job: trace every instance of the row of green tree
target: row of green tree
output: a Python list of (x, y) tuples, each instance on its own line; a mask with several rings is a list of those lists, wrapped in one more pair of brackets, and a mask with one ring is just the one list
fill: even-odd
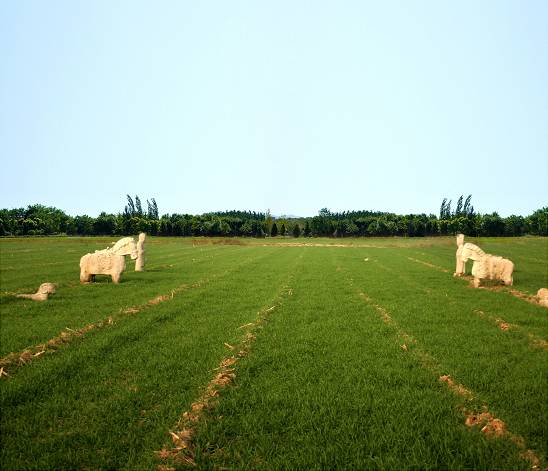
[(22, 208), (0, 210), (0, 236), (25, 236), (62, 234), (73, 235), (124, 235), (145, 232), (150, 235), (173, 236), (247, 236), (251, 237), (280, 236), (306, 237), (313, 236), (338, 237), (397, 236), (417, 237), (455, 234), (460, 232), (470, 236), (495, 236), (548, 235), (548, 207), (543, 208), (526, 217), (514, 215), (504, 218), (495, 213), (482, 215), (474, 211), (470, 195), (464, 202), (462, 195), (458, 201), (455, 210), (451, 210), (451, 201), (443, 200), (439, 216), (422, 214), (399, 215), (385, 212), (363, 211), (332, 212), (326, 208), (321, 209), (317, 216), (305, 218), (274, 218), (268, 212), (234, 211), (214, 212), (200, 215), (180, 214), (167, 214), (159, 216), (156, 200), (147, 201), (147, 211), (143, 210), (138, 195), (134, 200), (128, 196), (128, 203), (122, 212), (115, 214), (102, 213), (96, 218), (85, 215), (71, 217), (60, 209), (37, 204)]

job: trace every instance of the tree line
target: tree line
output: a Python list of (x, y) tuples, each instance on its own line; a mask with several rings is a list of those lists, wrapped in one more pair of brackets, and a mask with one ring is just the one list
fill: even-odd
[(463, 233), (469, 236), (495, 236), (548, 235), (548, 207), (543, 208), (526, 217), (513, 215), (503, 218), (495, 212), (488, 214), (476, 213), (471, 203), (471, 194), (465, 199), (461, 195), (452, 211), (451, 200), (443, 199), (439, 215), (414, 214), (402, 215), (387, 212), (363, 211), (332, 212), (326, 208), (321, 209), (317, 216), (304, 218), (273, 218), (269, 212), (233, 211), (213, 212), (197, 215), (172, 213), (159, 216), (156, 199), (146, 200), (147, 208), (143, 209), (140, 198), (127, 196), (127, 204), (123, 211), (116, 214), (102, 213), (95, 218), (86, 215), (70, 216), (60, 209), (37, 204), (22, 208), (0, 210), (0, 236), (29, 236), (62, 234), (71, 235), (124, 235), (145, 232), (150, 235), (169, 236), (245, 236), (252, 237), (281, 236), (304, 237), (316, 236), (329, 237), (351, 237), (396, 236), (415, 237), (445, 235)]

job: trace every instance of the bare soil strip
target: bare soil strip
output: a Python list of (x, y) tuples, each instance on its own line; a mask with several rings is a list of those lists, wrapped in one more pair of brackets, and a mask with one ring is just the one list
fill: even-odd
[[(508, 431), (505, 422), (490, 413), (487, 406), (483, 404), (481, 412), (475, 411), (466, 404), (477, 397), (474, 392), (455, 381), (447, 374), (440, 375), (442, 368), (433, 356), (422, 350), (415, 339), (400, 328), (390, 315), (388, 311), (360, 290), (357, 294), (369, 305), (375, 309), (384, 323), (394, 328), (400, 341), (402, 350), (409, 351), (418, 358), (423, 366), (434, 374), (454, 393), (466, 401), (460, 408), (465, 416), (465, 425), (469, 427), (481, 426), (481, 432), (490, 437), (507, 437), (520, 449), (520, 457), (530, 462), (532, 470), (540, 470), (540, 460), (534, 451), (527, 448), (524, 438)], [(412, 349), (408, 348), (408, 344), (413, 345)]]
[(377, 248), (381, 248), (381, 247), (370, 245), (358, 245), (341, 244), (311, 243), (287, 242), (274, 242), (276, 243), (262, 244), (249, 244), (254, 245), (266, 247), (272, 246), (283, 247), (322, 247), (345, 248), (356, 248), (360, 247)]
[(407, 257), (408, 259), (417, 263), (419, 263), (426, 266), (430, 268), (432, 268), (445, 273), (449, 273), (449, 270), (446, 269), (437, 265), (417, 259), (411, 257)]
[(510, 294), (515, 297), (523, 300), (531, 304), (538, 305), (536, 306), (547, 307), (540, 304), (536, 296), (528, 294), (510, 287), (497, 284), (484, 285), (477, 288), (473, 288), (473, 277), (469, 275), (465, 275), (460, 277), (469, 281), (469, 287), (476, 289), (482, 289), (497, 292), (505, 292)]
[(500, 330), (505, 331), (514, 330), (518, 328), (518, 325), (508, 323), (501, 318), (496, 317), (486, 313), (484, 311), (475, 309), (473, 312), (483, 319), (486, 319), (495, 324)]
[[(500, 330), (504, 331), (517, 330), (521, 330), (520, 326), (516, 324), (507, 323), (504, 319), (488, 314), (481, 310), (473, 310), (480, 318), (486, 319), (498, 326)], [(544, 350), (548, 350), (548, 342), (542, 338), (531, 333), (527, 333), (530, 344), (533, 348), (539, 348)]]
[(238, 239), (230, 238), (214, 239), (208, 238), (206, 239), (192, 239), (192, 246), (217, 245), (249, 245)]
[(196, 466), (195, 459), (196, 447), (194, 441), (196, 427), (203, 418), (205, 412), (213, 410), (217, 406), (219, 391), (232, 384), (236, 376), (234, 367), (240, 359), (245, 357), (250, 353), (251, 347), (256, 338), (257, 331), (263, 327), (268, 321), (269, 316), (282, 305), (285, 298), (292, 295), (293, 291), (289, 286), (294, 276), (290, 275), (288, 281), (283, 285), (272, 306), (260, 310), (255, 321), (238, 327), (244, 331), (239, 343), (235, 345), (224, 344), (227, 349), (234, 353), (222, 359), (219, 365), (214, 371), (214, 375), (201, 394), (186, 412), (182, 414), (174, 430), (169, 432), (172, 440), (172, 445), (164, 447), (155, 453), (156, 457), (164, 463), (158, 465), (158, 471), (175, 471), (176, 468), (170, 465), (184, 465), (192, 467)]

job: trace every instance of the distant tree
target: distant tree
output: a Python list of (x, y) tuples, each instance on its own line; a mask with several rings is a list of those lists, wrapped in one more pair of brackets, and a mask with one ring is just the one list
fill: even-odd
[[(49, 235), (62, 233), (66, 232), (68, 223), (70, 219), (62, 210), (53, 207), (49, 207), (39, 204), (32, 205), (29, 205), (22, 215), (23, 220), (27, 221), (27, 229), (25, 229), (25, 224), (23, 224), (23, 233), (31, 235)], [(34, 231), (32, 233), (26, 232), (28, 230)], [(32, 223), (28, 222), (32, 220)]]
[[(358, 234), (359, 230), (358, 226), (351, 220), (346, 220), (343, 222), (344, 226), (344, 235), (347, 236), (355, 236)], [(390, 224), (394, 224), (392, 223), (390, 222)]]
[(135, 215), (136, 214), (135, 207), (133, 200), (129, 194), (126, 194), (128, 203), (125, 208), (124, 212), (126, 215), (131, 217)]
[(303, 233), (304, 237), (310, 237), (311, 233), (311, 228), (308, 220), (307, 218), (305, 225), (305, 227)]
[(464, 204), (463, 211), (464, 215), (469, 216), (473, 216), (474, 210), (473, 211), (473, 207), (471, 204), (471, 200), (472, 196), (470, 193), (466, 199)]
[(441, 220), (446, 219), (446, 208), (447, 198), (444, 198), (442, 201), (440, 209), (439, 218)]
[(323, 208), (319, 210), (319, 216), (323, 217), (327, 217), (331, 216), (331, 213), (329, 209), (327, 208)]
[(74, 223), (75, 234), (82, 235), (94, 235), (93, 229), (93, 225), (94, 219), (86, 215), (81, 216), (76, 216), (73, 221)]
[(293, 237), (297, 238), (300, 237), (301, 233), (301, 231), (300, 227), (298, 223), (296, 223), (293, 228)]
[(276, 223), (274, 222), (271, 227), (271, 229), (270, 233), (271, 237), (276, 237), (278, 234), (278, 229)]
[(504, 221), (495, 211), (491, 214), (487, 214), (483, 216), (481, 223), (481, 235), (486, 236), (495, 236), (504, 234), (505, 226)]
[(461, 195), (458, 200), (455, 212), (455, 217), (459, 217), (462, 215), (463, 203), (463, 195)]
[[(267, 234), (271, 234), (272, 232), (273, 219), (270, 212), (270, 209), (267, 209), (265, 216), (266, 229), (267, 233)], [(277, 233), (277, 228), (276, 231)]]
[(541, 209), (537, 210), (531, 215), (526, 218), (526, 222), (528, 229), (528, 233), (541, 236), (548, 236), (548, 207), (544, 207)]
[(285, 223), (282, 223), (280, 230), (280, 232), (279, 232), (281, 236), (285, 236), (286, 234), (286, 228)]
[(140, 198), (136, 195), (135, 198), (135, 212), (137, 216), (143, 216), (143, 210), (141, 204)]
[(505, 219), (505, 235), (510, 236), (522, 236), (525, 232), (525, 219), (521, 216), (511, 215)]
[(102, 212), (95, 220), (93, 223), (93, 231), (95, 235), (111, 235), (115, 234), (116, 228), (116, 219), (114, 215), (109, 214)]

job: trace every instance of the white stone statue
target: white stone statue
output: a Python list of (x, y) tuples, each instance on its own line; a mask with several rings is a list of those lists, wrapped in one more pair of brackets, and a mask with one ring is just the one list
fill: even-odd
[(137, 247), (133, 238), (128, 237), (118, 240), (113, 247), (86, 254), (80, 260), (80, 281), (83, 283), (94, 281), (95, 275), (99, 274), (110, 275), (113, 283), (119, 283), (121, 274), (125, 269), (125, 255), (130, 255), (131, 259), (137, 259)]
[(548, 288), (543, 288), (539, 289), (536, 296), (539, 303), (541, 305), (545, 307), (548, 307)]
[(31, 299), (37, 301), (44, 301), (48, 299), (49, 294), (54, 294), (56, 290), (56, 284), (47, 282), (41, 284), (36, 293), (32, 294), (18, 294), (17, 297), (22, 298)]
[(119, 255), (130, 255), (133, 260), (137, 257), (137, 248), (134, 241), (133, 237), (126, 237), (117, 241), (111, 248), (107, 249)]
[(465, 263), (462, 259), (462, 253), (464, 242), (464, 234), (457, 234), (456, 239), (457, 246), (456, 257), (456, 267), (455, 272), (452, 276), (457, 276), (459, 277), (465, 274)]
[(465, 243), (460, 254), (462, 262), (466, 263), (468, 259), (473, 260), (472, 274), (474, 278), (474, 286), (479, 287), (481, 279), (499, 280), (503, 281), (505, 285), (513, 285), (513, 280), (512, 275), (514, 267), (513, 262), (500, 256), (496, 256), (486, 253), (476, 245), (469, 243)]
[(143, 271), (145, 262), (145, 256), (144, 245), (146, 237), (146, 233), (141, 232), (138, 237), (137, 248), (137, 258), (135, 264), (135, 271), (139, 271), (137, 272)]

